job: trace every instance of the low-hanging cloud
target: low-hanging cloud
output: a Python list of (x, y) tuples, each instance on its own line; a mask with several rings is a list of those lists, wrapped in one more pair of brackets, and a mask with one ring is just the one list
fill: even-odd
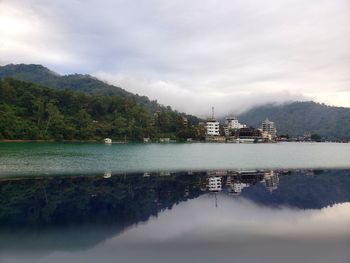
[(66, 0), (49, 2), (41, 0), (1, 0), (0, 5), (0, 63), (41, 63), (60, 73), (89, 73), (131, 91), (157, 99), (160, 103), (170, 105), (179, 110), (203, 116), (207, 115), (213, 104), (218, 114), (239, 113), (256, 105), (272, 102), (281, 102), (310, 99), (334, 105), (350, 106), (350, 3), (346, 0), (309, 0), (272, 0), (262, 1), (254, 0), (216, 1), (212, 0), (192, 1), (163, 1), (157, 0), (132, 2), (107, 0), (97, 1)]

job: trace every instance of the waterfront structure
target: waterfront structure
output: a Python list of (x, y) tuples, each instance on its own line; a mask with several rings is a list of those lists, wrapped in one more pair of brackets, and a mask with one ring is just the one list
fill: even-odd
[(239, 123), (238, 119), (237, 117), (227, 116), (229, 117), (225, 117), (225, 121), (224, 130), (225, 136), (229, 136), (231, 135), (233, 131), (246, 127), (246, 125), (244, 124)]
[(224, 136), (207, 136), (206, 139), (207, 142), (216, 142), (225, 143), (226, 141), (226, 137)]
[(266, 131), (262, 131), (261, 129), (262, 139), (265, 141), (271, 141), (273, 139), (271, 134)]
[(247, 127), (245, 126), (247, 125), (239, 123), (238, 119), (239, 118), (230, 116), (225, 118), (225, 126), (230, 130), (238, 129), (243, 128)]
[(219, 136), (220, 134), (220, 125), (218, 121), (214, 118), (214, 107), (212, 107), (212, 116), (211, 118), (207, 120), (206, 125), (206, 135), (209, 136)]
[(270, 121), (267, 117), (262, 123), (262, 130), (263, 132), (267, 132), (270, 136), (271, 134), (272, 139), (275, 139), (276, 137), (277, 132), (276, 129), (274, 122)]
[(236, 130), (234, 134), (236, 138), (238, 138), (241, 140), (251, 140), (252, 142), (256, 139), (261, 138), (261, 131), (257, 129), (250, 127), (246, 128), (243, 128)]
[(219, 126), (219, 122), (217, 120), (213, 119), (209, 119), (206, 124), (207, 128), (207, 136), (218, 136), (220, 135)]

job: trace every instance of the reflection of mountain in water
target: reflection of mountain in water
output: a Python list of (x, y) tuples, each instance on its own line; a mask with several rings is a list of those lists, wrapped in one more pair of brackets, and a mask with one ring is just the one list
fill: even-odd
[[(189, 176), (179, 173), (171, 176), (145, 176), (141, 174), (133, 174), (113, 176), (77, 177), (55, 177), (4, 179), (0, 179), (0, 245), (3, 249), (18, 246), (16, 240), (11, 241), (12, 236), (11, 231), (16, 230), (16, 236), (23, 234), (22, 246), (43, 250), (51, 248), (60, 249), (79, 249), (92, 246), (122, 231), (133, 224), (148, 220), (150, 216), (155, 216), (164, 209), (171, 209), (174, 204), (199, 196), (200, 191), (196, 186), (199, 179), (197, 175)], [(55, 238), (45, 238), (46, 234), (55, 236)], [(36, 237), (39, 232), (42, 238)], [(72, 235), (77, 237), (71, 239)]]
[(286, 206), (295, 207), (303, 209), (318, 209), (338, 203), (345, 202), (350, 200), (350, 170), (326, 170), (284, 171), (274, 171), (222, 171), (209, 173), (209, 179), (208, 190), (212, 192), (217, 192), (221, 190), (210, 185), (210, 181), (217, 180), (223, 186), (222, 190), (232, 195), (236, 195), (253, 201), (259, 204), (270, 206)]
[[(122, 231), (131, 225), (146, 221), (152, 216), (157, 216), (159, 212), (165, 209), (171, 209), (174, 205), (213, 191), (233, 196), (232, 203), (237, 198), (244, 198), (268, 206), (286, 206), (317, 209), (337, 203), (350, 201), (350, 170), (327, 170), (323, 171), (238, 171), (194, 172), (171, 173), (165, 172), (156, 175), (147, 173), (141, 174), (113, 175), (109, 173), (97, 176), (81, 177), (52, 177), (10, 178), (0, 180), (0, 236), (0, 248), (10, 248), (17, 240), (11, 241), (11, 228), (18, 230), (20, 225), (23, 231), (33, 232), (32, 236), (26, 232), (22, 235), (27, 238), (27, 242), (23, 242), (24, 246), (34, 246), (43, 249), (51, 247), (65, 249), (85, 248), (96, 244)], [(35, 237), (34, 229), (42, 231), (47, 230), (56, 237), (48, 241), (43, 238), (39, 239)], [(72, 235), (77, 235), (73, 242), (69, 239)], [(79, 233), (84, 233), (80, 238)]]
[(156, 216), (159, 211), (166, 208), (171, 208), (174, 204), (197, 196), (208, 191), (219, 191), (244, 197), (265, 205), (285, 205), (303, 208), (321, 208), (336, 203), (350, 201), (350, 170), (327, 170), (325, 171), (231, 171), (191, 172), (173, 173), (165, 172), (155, 175), (147, 173), (143, 174), (111, 175), (88, 177), (42, 177), (1, 179), (0, 184), (0, 225), (7, 225), (60, 225), (90, 223), (113, 223), (126, 224), (147, 220), (151, 215)]
[[(242, 192), (242, 196), (257, 203), (272, 206), (280, 206), (284, 205), (304, 209), (318, 209), (338, 203), (346, 202), (350, 201), (350, 170), (326, 170), (324, 171), (316, 170), (314, 171), (293, 171), (283, 175), (279, 176), (278, 188), (276, 188), (269, 193), (262, 184), (257, 184), (252, 187), (246, 189)], [(266, 188), (269, 185), (265, 181)]]
[(181, 201), (198, 196), (200, 192), (196, 187), (198, 180), (198, 176), (184, 176), (180, 173), (173, 176), (145, 176), (138, 174), (129, 174), (125, 176), (118, 175), (106, 179), (106, 176), (90, 177), (58, 177), (15, 179), (1, 179), (0, 184), (1, 200), (0, 225), (62, 225), (78, 223), (120, 223), (145, 221), (152, 215), (156, 216), (159, 211), (166, 208), (170, 208), (175, 204)]

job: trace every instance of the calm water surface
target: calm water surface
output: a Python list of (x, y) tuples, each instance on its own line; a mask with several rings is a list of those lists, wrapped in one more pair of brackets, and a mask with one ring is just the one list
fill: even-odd
[[(255, 170), (243, 171), (223, 170), (204, 172), (176, 172), (116, 174), (104, 173), (86, 176), (41, 176), (1, 177), (0, 182), (0, 262), (196, 262), (303, 262), (350, 263), (350, 170), (284, 170)], [(208, 184), (213, 178), (217, 179), (222, 187), (221, 191), (214, 191)]]
[(281, 262), (350, 263), (350, 144), (320, 143), (232, 144), (206, 144), (200, 143), (178, 144), (141, 144), (111, 145), (80, 143), (0, 143), (0, 263), (111, 262), (238, 262), (248, 263)]
[(265, 144), (226, 144), (204, 143), (170, 144), (130, 144), (124, 145), (120, 144), (108, 145), (88, 143), (0, 143), (0, 176), (31, 174), (35, 175), (42, 174), (56, 174), (93, 173), (109, 171), (118, 172), (160, 171), (165, 170), (179, 171), (184, 170), (226, 169), (301, 168), (350, 168), (350, 143), (343, 144), (335, 143), (287, 143)]

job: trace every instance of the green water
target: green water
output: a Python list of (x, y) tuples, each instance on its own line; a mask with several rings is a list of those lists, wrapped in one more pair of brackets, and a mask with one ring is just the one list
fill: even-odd
[(262, 169), (269, 168), (273, 169), (280, 168), (350, 168), (350, 144), (324, 143), (287, 143), (265, 144), (226, 144), (204, 143), (170, 144), (118, 144), (108, 145), (93, 143), (0, 143), (0, 176), (38, 174), (82, 174), (111, 172), (164, 171), (228, 169)]

